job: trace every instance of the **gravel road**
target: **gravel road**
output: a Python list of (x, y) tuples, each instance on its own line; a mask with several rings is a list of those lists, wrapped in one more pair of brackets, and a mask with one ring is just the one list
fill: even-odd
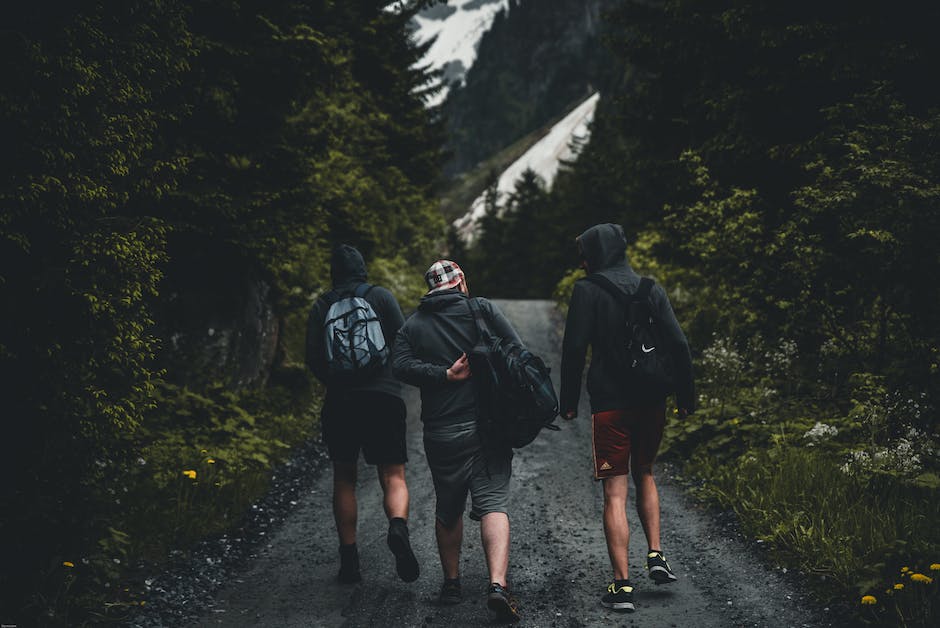
[[(510, 579), (526, 626), (693, 626), (697, 628), (739, 626), (839, 626), (838, 613), (810, 602), (795, 576), (767, 566), (756, 549), (689, 499), (667, 473), (659, 476), (662, 507), (663, 547), (680, 581), (658, 588), (645, 576), (645, 540), (630, 499), (629, 518), (634, 540), (630, 553), (630, 570), (636, 590), (636, 613), (620, 614), (601, 608), (599, 598), (611, 578), (601, 523), (602, 493), (591, 477), (587, 399), (583, 399), (579, 419), (563, 425), (561, 432), (545, 432), (535, 443), (516, 453), (512, 489)], [(442, 578), (434, 539), (433, 490), (422, 447), (418, 391), (406, 386), (409, 415), (409, 462), (407, 474), (411, 495), (410, 530), (423, 574), (414, 584), (399, 582), (385, 540), (387, 526), (373, 468), (361, 466), (359, 485), (359, 543), (364, 581), (354, 586), (337, 584), (337, 540), (330, 511), (331, 473), (320, 473), (276, 530), (271, 530), (252, 562), (237, 569), (211, 600), (201, 602), (208, 609), (194, 626), (484, 626), (492, 624), (483, 603), (487, 579), (477, 524), (467, 519), (461, 568), (465, 600), (452, 608), (434, 604)], [(560, 365), (560, 320), (550, 301), (497, 301), (529, 347), (557, 371)]]

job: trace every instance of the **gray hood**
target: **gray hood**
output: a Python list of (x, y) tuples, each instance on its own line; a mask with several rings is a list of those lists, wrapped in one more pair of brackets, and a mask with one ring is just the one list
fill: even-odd
[(582, 233), (577, 239), (582, 257), (586, 261), (589, 274), (613, 267), (626, 265), (626, 239), (622, 227), (616, 224), (606, 223), (593, 226)]
[(365, 282), (367, 277), (366, 264), (361, 254), (353, 245), (341, 244), (334, 249), (331, 256), (331, 278), (334, 286)]

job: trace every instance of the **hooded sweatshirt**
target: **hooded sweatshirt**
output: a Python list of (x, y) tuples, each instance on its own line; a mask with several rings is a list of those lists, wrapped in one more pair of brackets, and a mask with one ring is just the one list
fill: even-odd
[[(329, 308), (321, 297), (314, 305), (308, 318), (306, 345), (306, 363), (316, 377), (327, 385), (327, 396), (331, 397), (341, 392), (356, 391), (380, 392), (401, 398), (401, 384), (393, 377), (391, 369), (391, 359), (372, 377), (364, 380), (335, 382), (330, 380), (325, 348), (324, 322)], [(359, 285), (366, 282), (367, 276), (364, 259), (356, 248), (343, 244), (334, 249), (331, 259), (331, 276), (334, 289), (344, 295), (352, 294)], [(373, 286), (364, 297), (376, 313), (380, 321), (384, 337), (391, 354), (396, 336), (404, 320), (399, 304), (391, 292), (381, 286)]]
[[(664, 399), (631, 398), (625, 393), (621, 351), (625, 343), (624, 311), (620, 302), (602, 288), (586, 280), (580, 280), (575, 283), (570, 302), (563, 343), (560, 402), (562, 414), (577, 410), (581, 389), (581, 378), (588, 346), (593, 347), (587, 381), (592, 413), (659, 403)], [(583, 258), (586, 262), (588, 272), (602, 274), (628, 294), (634, 294), (638, 288), (641, 278), (629, 265), (626, 259), (626, 241), (621, 225), (607, 223), (588, 228), (579, 238)], [(674, 362), (677, 404), (690, 412), (694, 411), (695, 400), (690, 349), (686, 338), (677, 321), (665, 290), (656, 282), (649, 299), (658, 318)]]
[[(473, 421), (476, 416), (475, 398), (471, 381), (447, 382), (446, 371), (463, 353), (469, 352), (478, 341), (478, 332), (468, 301), (469, 297), (455, 288), (429, 293), (421, 299), (418, 309), (405, 323), (399, 332), (392, 360), (394, 374), (404, 382), (419, 387), (421, 391), (422, 407), (421, 418), (427, 428)], [(490, 302), (482, 297), (478, 299), (492, 334), (520, 342), (518, 335), (503, 314)]]

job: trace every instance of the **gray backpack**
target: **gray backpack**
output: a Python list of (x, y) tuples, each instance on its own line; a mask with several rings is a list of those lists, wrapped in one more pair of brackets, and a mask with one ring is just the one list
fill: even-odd
[(353, 293), (341, 293), (335, 290), (328, 292), (323, 298), (328, 308), (324, 325), (326, 361), (328, 365), (330, 377), (341, 379), (363, 379), (373, 374), (386, 364), (389, 352), (382, 329), (380, 320), (370, 304), (364, 298), (373, 286), (361, 283)]

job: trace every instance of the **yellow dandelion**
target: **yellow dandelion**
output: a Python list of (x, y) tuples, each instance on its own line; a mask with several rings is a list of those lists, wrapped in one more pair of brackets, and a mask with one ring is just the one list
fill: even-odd
[(932, 571), (940, 571), (940, 563), (934, 563), (930, 565), (929, 569)]
[(915, 573), (911, 575), (911, 581), (918, 582), (926, 584), (930, 584), (933, 582), (933, 578), (932, 578), (920, 573)]
[(206, 460), (207, 464), (215, 464), (216, 461), (212, 458), (209, 458)]
[(188, 477), (191, 479), (196, 479), (197, 473), (195, 470), (183, 470), (183, 475)]
[(901, 573), (906, 573), (910, 571), (910, 570), (907, 566), (901, 568)]
[(904, 589), (904, 584), (902, 583), (896, 583), (893, 588), (897, 591), (900, 591)]
[(70, 568), (74, 568), (75, 564), (69, 561), (65, 561), (61, 564), (63, 564), (63, 566)]
[(205, 454), (209, 453), (208, 452), (206, 449), (202, 449), (201, 448), (200, 453)]
[(877, 600), (874, 596), (870, 595), (866, 595), (861, 598), (861, 605), (872, 605), (876, 604)]

